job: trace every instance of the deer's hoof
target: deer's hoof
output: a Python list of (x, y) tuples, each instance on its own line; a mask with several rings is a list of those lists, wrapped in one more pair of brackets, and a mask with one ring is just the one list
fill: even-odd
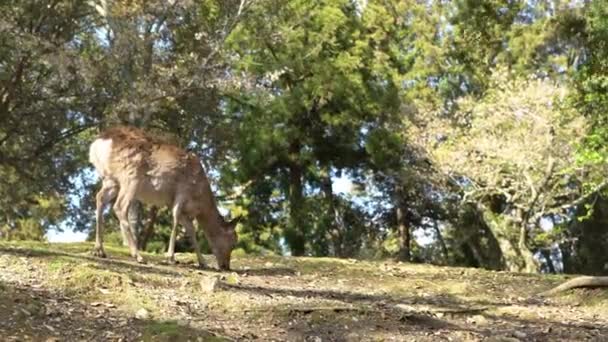
[(146, 262), (146, 261), (141, 255), (137, 255), (136, 258), (137, 262), (140, 264), (145, 264)]
[(170, 255), (166, 255), (165, 258), (166, 263), (170, 265), (176, 265), (178, 263), (175, 258), (175, 257)]

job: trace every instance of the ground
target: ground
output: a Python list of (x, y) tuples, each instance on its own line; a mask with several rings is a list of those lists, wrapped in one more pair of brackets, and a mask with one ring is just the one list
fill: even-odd
[[(608, 341), (608, 290), (575, 290), (555, 297), (541, 298), (535, 295), (564, 281), (567, 277), (496, 272), (473, 269), (390, 262), (375, 262), (321, 258), (269, 257), (238, 256), (233, 258), (233, 272), (196, 269), (192, 254), (178, 254), (179, 265), (164, 265), (162, 256), (146, 254), (148, 264), (142, 265), (132, 262), (124, 248), (107, 246), (108, 260), (91, 257), (91, 244), (2, 243), (0, 249), (0, 336), (8, 341), (300, 341)], [(213, 257), (205, 256), (211, 266), (215, 264)]]

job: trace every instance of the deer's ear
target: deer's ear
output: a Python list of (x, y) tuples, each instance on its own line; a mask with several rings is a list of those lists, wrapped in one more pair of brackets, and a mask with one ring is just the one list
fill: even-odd
[(242, 221), (243, 217), (242, 215), (239, 216), (230, 221), (230, 225), (232, 226), (236, 226), (238, 223)]
[(237, 224), (242, 220), (243, 216), (239, 216), (226, 223), (226, 227), (229, 229), (235, 229)]

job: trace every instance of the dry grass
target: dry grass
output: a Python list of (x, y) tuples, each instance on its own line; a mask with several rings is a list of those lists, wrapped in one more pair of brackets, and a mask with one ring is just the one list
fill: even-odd
[[(536, 294), (563, 281), (564, 276), (544, 276), (425, 265), (318, 258), (264, 257), (240, 256), (235, 258), (232, 273), (196, 269), (193, 255), (178, 254), (179, 266), (163, 265), (161, 255), (145, 255), (149, 261), (145, 266), (134, 263), (122, 247), (108, 247), (109, 260), (90, 257), (91, 245), (87, 243), (69, 244), (28, 243), (0, 243), (0, 293), (5, 294), (0, 301), (0, 315), (14, 317), (10, 324), (0, 327), (17, 337), (40, 333), (38, 328), (49, 325), (45, 336), (74, 337), (72, 324), (53, 321), (53, 315), (30, 313), (65, 306), (75, 307), (71, 320), (87, 318), (83, 329), (92, 333), (107, 329), (109, 324), (117, 339), (163, 341), (196, 341), (199, 335), (206, 340), (230, 339), (241, 340), (309, 340), (319, 336), (323, 341), (366, 340), (483, 340), (493, 335), (526, 340), (563, 340), (608, 339), (608, 293), (604, 290), (577, 290), (549, 299), (534, 298)], [(134, 318), (143, 308), (147, 317), (140, 319)], [(28, 307), (31, 317), (20, 311)], [(33, 298), (29, 295), (35, 291), (41, 292)], [(16, 292), (21, 299), (13, 301)], [(211, 265), (214, 258), (206, 256)]]

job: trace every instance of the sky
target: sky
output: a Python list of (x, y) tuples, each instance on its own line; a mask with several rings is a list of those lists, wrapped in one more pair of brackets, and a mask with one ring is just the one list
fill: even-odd
[(47, 233), (47, 238), (49, 242), (80, 242), (85, 241), (88, 234), (81, 232), (74, 232), (72, 229), (66, 228), (61, 232), (54, 230), (52, 230)]
[[(81, 232), (75, 232), (68, 227), (64, 227), (62, 232), (52, 230), (47, 233), (47, 238), (49, 242), (80, 242), (85, 241), (88, 234)], [(353, 184), (349, 178), (343, 174), (340, 178), (334, 178), (334, 192), (338, 194), (346, 194), (351, 192)]]

